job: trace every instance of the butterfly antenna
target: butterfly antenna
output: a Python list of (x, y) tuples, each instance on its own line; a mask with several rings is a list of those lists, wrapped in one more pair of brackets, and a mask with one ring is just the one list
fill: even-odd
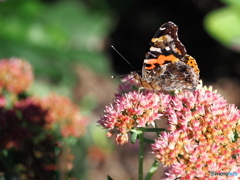
[(125, 75), (120, 75), (116, 76), (112, 75), (114, 76), (111, 76), (111, 78), (115, 78), (124, 77), (130, 74), (123, 74)]
[(125, 60), (131, 67), (135, 70), (135, 69), (127, 59), (118, 51), (116, 49), (112, 44), (111, 47), (112, 49), (113, 47), (113, 50)]

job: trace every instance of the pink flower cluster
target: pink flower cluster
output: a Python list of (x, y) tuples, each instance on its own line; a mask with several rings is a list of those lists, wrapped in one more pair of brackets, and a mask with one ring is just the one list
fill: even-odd
[(153, 93), (149, 91), (143, 91), (140, 93), (137, 91), (130, 91), (134, 88), (135, 90), (138, 85), (136, 81), (129, 76), (123, 79), (123, 84), (119, 85), (118, 93), (112, 105), (106, 107), (105, 111), (105, 115), (101, 116), (98, 122), (102, 127), (109, 130), (107, 136), (111, 136), (115, 133), (117, 133), (117, 137), (116, 139), (117, 143), (122, 145), (128, 142), (128, 135), (127, 133), (137, 127), (146, 127), (154, 123), (154, 120), (159, 119), (162, 115), (162, 111), (166, 104), (167, 100), (170, 96), (160, 93)]
[(99, 124), (105, 128), (112, 130), (108, 134), (110, 137), (113, 131), (117, 132), (117, 144), (123, 144), (128, 141), (127, 132), (137, 127), (145, 127), (154, 122), (154, 120), (159, 119), (160, 117), (159, 109), (159, 105), (161, 97), (159, 95), (152, 93), (140, 94), (135, 91), (133, 91), (118, 97), (115, 101), (113, 105), (106, 107), (106, 114), (99, 119)]
[[(240, 152), (240, 140), (238, 139), (240, 132), (240, 111), (233, 105), (229, 105), (219, 94), (203, 88), (192, 92), (182, 92), (177, 95), (171, 96), (166, 109), (164, 111), (164, 116), (168, 118), (169, 126), (169, 132), (163, 132), (161, 135), (152, 146), (153, 151), (159, 161), (165, 165), (170, 167), (166, 175), (166, 179), (175, 179), (179, 178), (186, 179), (192, 179), (196, 178), (205, 179), (211, 179), (214, 177), (210, 177), (209, 171), (216, 172), (236, 172), (240, 173), (240, 160), (239, 156)], [(226, 180), (228, 177), (224, 177)], [(233, 177), (229, 177), (230, 180)]]
[[(193, 92), (187, 91), (183, 91), (173, 95), (167, 93), (159, 92), (142, 91), (141, 93), (134, 91), (123, 94), (118, 94), (113, 104), (105, 108), (105, 113), (98, 122), (104, 128), (108, 129), (108, 137), (117, 132), (117, 138), (116, 140), (118, 144), (123, 144), (128, 142), (128, 137), (127, 132), (138, 127), (146, 127), (156, 121), (167, 117), (169, 126), (168, 131), (161, 133), (159, 137), (152, 146), (153, 153), (160, 162), (169, 167), (165, 174), (167, 179), (217, 179), (217, 177), (210, 177), (209, 171), (216, 172), (236, 172), (240, 173), (240, 142), (238, 138), (240, 135), (240, 111), (234, 105), (230, 105), (218, 94), (210, 89), (200, 87), (200, 88)], [(224, 177), (226, 180), (228, 177)]]
[(5, 89), (10, 92), (16, 94), (22, 93), (24, 91), (30, 86), (33, 80), (33, 75), (31, 66), (28, 62), (21, 59), (16, 58), (13, 58), (9, 59), (4, 59), (0, 60), (0, 70), (1, 68), (0, 75), (0, 91), (4, 90)]

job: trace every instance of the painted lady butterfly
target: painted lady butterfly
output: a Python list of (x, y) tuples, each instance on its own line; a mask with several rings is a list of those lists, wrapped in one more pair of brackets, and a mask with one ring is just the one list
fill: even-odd
[(178, 38), (178, 26), (171, 22), (167, 22), (161, 26), (151, 40), (150, 45), (151, 46), (148, 52), (146, 53), (142, 69), (142, 77), (136, 72), (132, 72), (133, 77), (138, 80), (141, 86), (149, 90), (164, 90), (168, 91), (179, 90), (195, 90), (199, 82), (199, 72), (198, 66), (194, 58), (187, 54), (184, 46)]

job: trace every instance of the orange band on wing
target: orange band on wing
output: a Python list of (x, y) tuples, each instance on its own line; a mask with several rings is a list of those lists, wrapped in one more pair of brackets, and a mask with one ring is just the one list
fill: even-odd
[(172, 55), (164, 56), (166, 55), (161, 55), (156, 59), (148, 59), (144, 61), (146, 64), (151, 65), (150, 67), (146, 67), (144, 68), (150, 70), (155, 68), (157, 66), (154, 64), (159, 64), (159, 66), (163, 66), (165, 63), (166, 62), (168, 61), (169, 63), (169, 61), (174, 62), (179, 61), (179, 58), (175, 57), (177, 56)]

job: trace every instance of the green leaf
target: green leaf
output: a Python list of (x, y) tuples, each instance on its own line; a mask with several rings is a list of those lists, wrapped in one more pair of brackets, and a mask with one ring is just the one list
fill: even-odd
[(216, 10), (208, 14), (205, 19), (204, 22), (205, 27), (208, 33), (220, 43), (228, 48), (233, 50), (237, 52), (240, 52), (240, 20), (239, 22), (240, 16), (240, 6), (231, 6), (223, 8)]
[(137, 132), (134, 132), (131, 137), (131, 142), (133, 145), (136, 141), (138, 134)]
[(240, 6), (240, 1), (238, 0), (221, 0), (222, 2), (227, 4), (230, 5), (236, 6)]
[(9, 156), (8, 155), (8, 150), (4, 149), (5, 150), (2, 150), (1, 154), (5, 157)]

